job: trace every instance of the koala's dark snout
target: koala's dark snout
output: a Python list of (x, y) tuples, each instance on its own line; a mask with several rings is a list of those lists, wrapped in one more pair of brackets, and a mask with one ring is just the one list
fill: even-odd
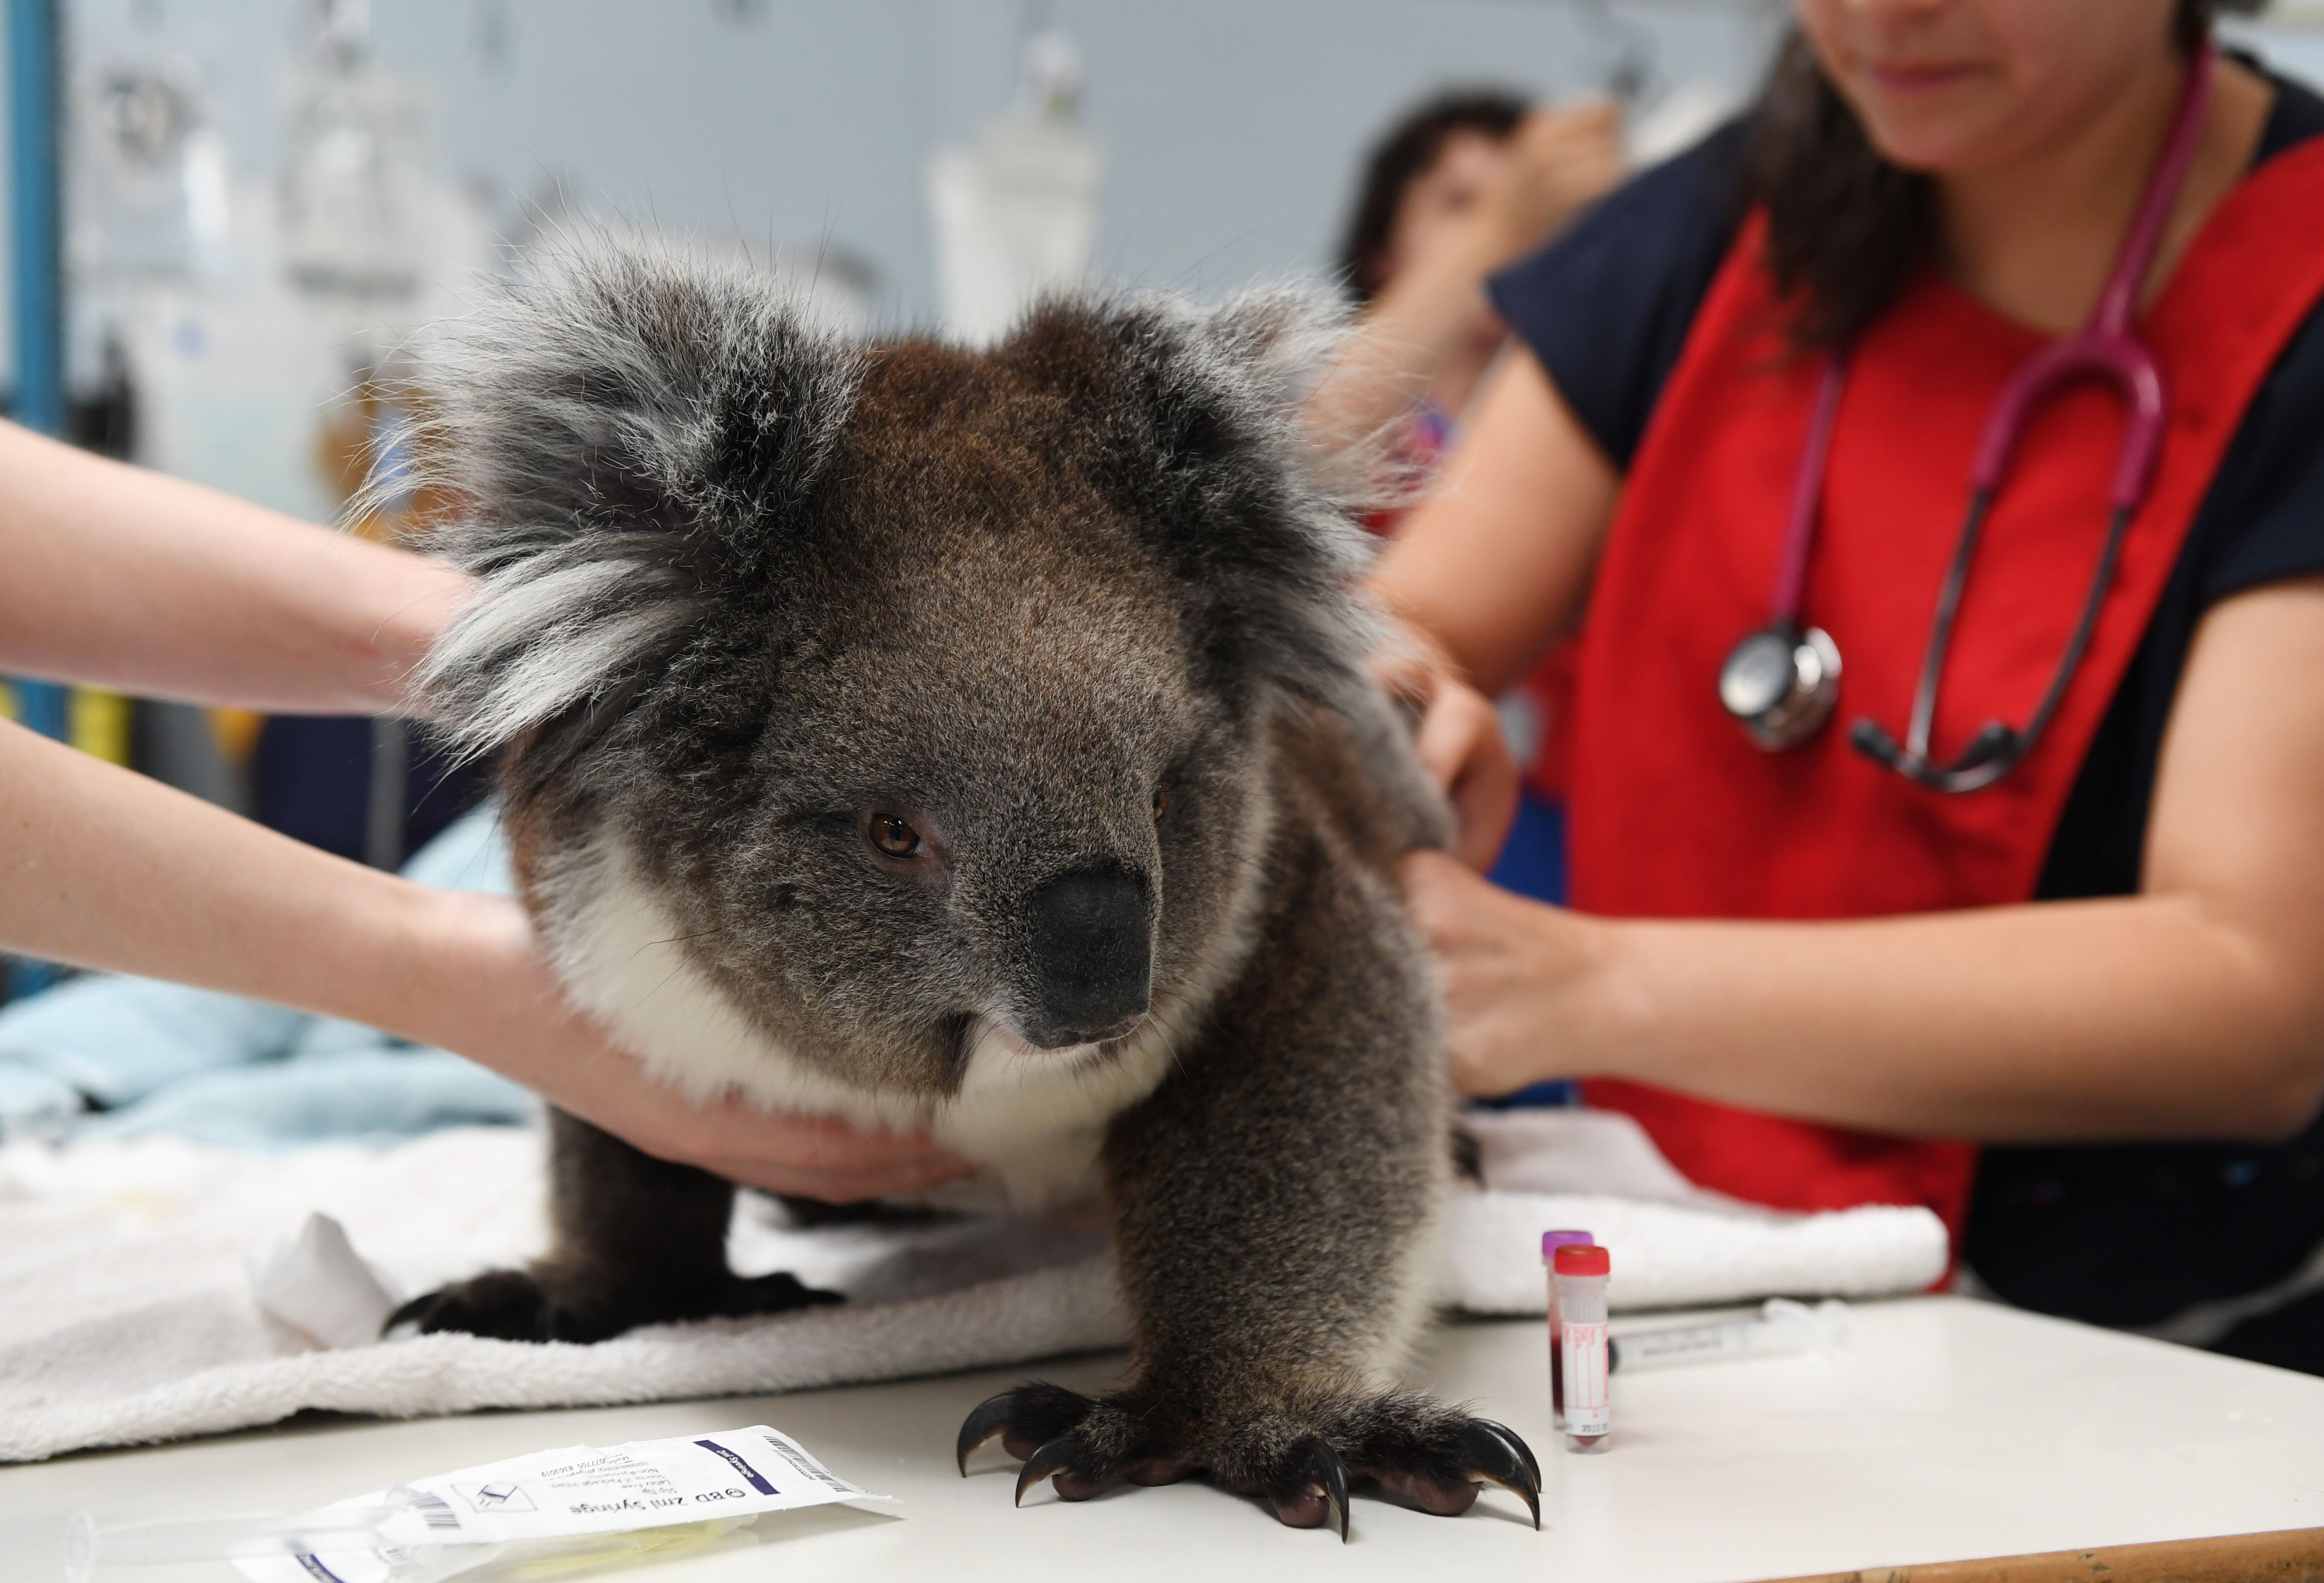
[(1024, 1037), (1038, 1048), (1054, 1049), (1120, 1036), (1149, 1008), (1152, 961), (1148, 886), (1139, 876), (1122, 867), (1109, 866), (1073, 871), (1041, 884), (1029, 897), (1034, 976)]

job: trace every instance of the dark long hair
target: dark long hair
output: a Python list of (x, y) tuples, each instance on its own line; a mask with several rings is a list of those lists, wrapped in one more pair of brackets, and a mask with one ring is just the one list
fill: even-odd
[[(1811, 350), (1847, 344), (1879, 316), (1917, 266), (1933, 255), (1937, 224), (1935, 183), (1930, 176), (1895, 166), (1877, 151), (1851, 107), (1824, 76), (1806, 39), (1795, 30), (1781, 49), (1752, 114), (1745, 180), (1748, 200), (1765, 206), (1768, 215), (1767, 261), (1779, 290), (1795, 305), (1790, 330), (1795, 346)], [(2178, 0), (2173, 28), (2181, 48), (2192, 50), (2219, 11), (2257, 12), (2267, 0)]]

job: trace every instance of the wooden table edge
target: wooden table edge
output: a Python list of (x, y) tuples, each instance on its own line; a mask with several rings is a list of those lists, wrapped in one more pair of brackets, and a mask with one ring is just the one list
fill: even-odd
[(2324, 1526), (2044, 1553), (1878, 1568), (1775, 1580), (1770, 1583), (2324, 1583)]

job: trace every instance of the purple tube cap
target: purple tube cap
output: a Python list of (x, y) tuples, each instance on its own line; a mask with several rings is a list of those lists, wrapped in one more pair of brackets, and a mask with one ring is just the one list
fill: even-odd
[(1594, 1236), (1590, 1232), (1572, 1229), (1559, 1229), (1544, 1232), (1541, 1242), (1541, 1255), (1545, 1264), (1553, 1262), (1555, 1251), (1559, 1246), (1574, 1245), (1594, 1245)]

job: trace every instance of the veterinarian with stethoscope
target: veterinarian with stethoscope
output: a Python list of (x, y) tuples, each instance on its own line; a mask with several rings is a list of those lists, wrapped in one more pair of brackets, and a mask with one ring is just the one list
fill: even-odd
[[(1748, 122), (1635, 181), (1491, 288), (1523, 346), (1489, 386), (1440, 486), (1378, 571), (1378, 590), (1425, 642), (1424, 753), (1463, 809), (1465, 856), (1486, 857), (1505, 823), (1515, 782), (1486, 703), (1577, 619), (1584, 642), (1570, 789), (1573, 912), (1501, 893), (1441, 856), (1409, 865), (1411, 895), (1443, 963), (1456, 1080), (1485, 1095), (1578, 1072), (1593, 1103), (1624, 1111), (1699, 1185), (1774, 1206), (1924, 1202), (1962, 1231), (1966, 1263), (2005, 1297), (2104, 1322), (2147, 1323), (2292, 1278), (2324, 1232), (2324, 99), (2211, 49), (2207, 0), (1798, 0), (1795, 38)], [(2324, 1298), (2190, 1337), (2324, 1370)]]

